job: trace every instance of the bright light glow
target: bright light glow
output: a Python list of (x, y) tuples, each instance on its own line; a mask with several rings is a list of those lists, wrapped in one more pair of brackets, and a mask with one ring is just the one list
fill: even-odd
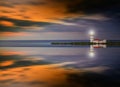
[(95, 53), (93, 52), (89, 52), (89, 56), (92, 57), (96, 56), (95, 55)]
[(96, 33), (92, 30), (90, 30), (89, 33), (90, 35), (94, 35)]

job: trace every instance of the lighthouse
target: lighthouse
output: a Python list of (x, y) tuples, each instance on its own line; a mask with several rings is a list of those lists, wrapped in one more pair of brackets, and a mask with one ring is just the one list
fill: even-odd
[(92, 30), (89, 31), (90, 38), (90, 42), (93, 43), (94, 39), (95, 32)]

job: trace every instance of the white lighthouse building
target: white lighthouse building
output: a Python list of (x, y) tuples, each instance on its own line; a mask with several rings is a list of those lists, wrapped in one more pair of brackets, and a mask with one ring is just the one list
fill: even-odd
[(108, 40), (102, 40), (93, 38), (95, 37), (95, 32), (92, 30), (89, 31), (90, 39), (90, 43), (92, 43), (90, 46), (89, 55), (90, 57), (94, 57), (95, 55), (95, 50), (93, 49), (98, 48), (106, 48), (107, 46), (106, 47), (107, 43), (106, 45), (107, 41)]
[(103, 40), (97, 39), (94, 38), (95, 34), (95, 33), (92, 29), (89, 33), (90, 37), (90, 41), (91, 43), (100, 44), (106, 44), (107, 42), (107, 40)]
[(104, 44), (108, 42), (105, 40), (95, 39), (91, 42), (93, 43), (100, 44)]
[(89, 32), (90, 38), (90, 42), (93, 43), (94, 39), (95, 32), (92, 30)]

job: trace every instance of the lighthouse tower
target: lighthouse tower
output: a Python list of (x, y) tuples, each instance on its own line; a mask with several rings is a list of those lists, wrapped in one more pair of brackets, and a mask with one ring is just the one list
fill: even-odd
[(93, 43), (94, 39), (94, 35), (95, 33), (92, 29), (89, 33), (90, 37), (90, 42)]

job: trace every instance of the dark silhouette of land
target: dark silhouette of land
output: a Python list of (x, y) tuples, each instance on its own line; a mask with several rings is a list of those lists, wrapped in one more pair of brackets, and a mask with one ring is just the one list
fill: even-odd
[(116, 41), (107, 41), (107, 43), (97, 43), (85, 42), (53, 42), (50, 44), (55, 45), (90, 45), (101, 44), (109, 46), (120, 46), (120, 41), (114, 42)]

